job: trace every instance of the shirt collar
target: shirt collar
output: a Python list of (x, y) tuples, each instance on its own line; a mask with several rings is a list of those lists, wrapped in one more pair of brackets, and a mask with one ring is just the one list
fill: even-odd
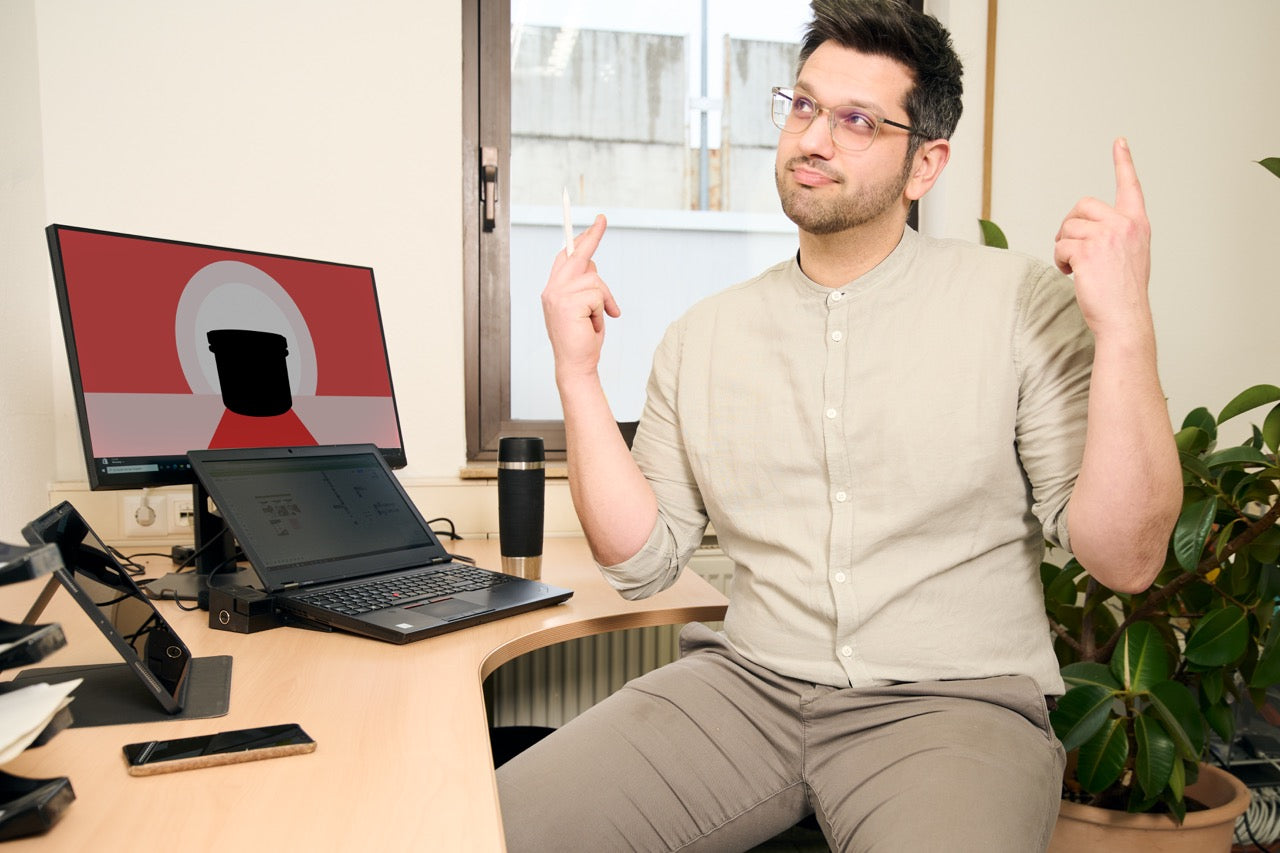
[(794, 283), (804, 292), (817, 294), (825, 297), (838, 290), (850, 296), (864, 292), (896, 276), (912, 262), (918, 250), (920, 237), (916, 231), (909, 226), (904, 228), (902, 238), (892, 252), (876, 266), (861, 276), (837, 288), (833, 288), (822, 285), (809, 278), (802, 270), (799, 263), (799, 252), (791, 259), (791, 272)]

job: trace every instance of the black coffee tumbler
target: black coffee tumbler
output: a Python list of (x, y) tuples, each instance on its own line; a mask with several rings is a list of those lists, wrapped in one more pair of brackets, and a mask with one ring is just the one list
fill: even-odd
[(497, 481), (498, 485), (499, 529), (502, 572), (533, 580), (540, 579), (544, 520), (545, 458), (543, 439), (536, 437), (502, 437), (499, 444)]

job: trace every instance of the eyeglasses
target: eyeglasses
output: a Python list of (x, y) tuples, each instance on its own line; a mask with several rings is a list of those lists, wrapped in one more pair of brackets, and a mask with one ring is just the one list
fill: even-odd
[(836, 146), (849, 151), (862, 151), (870, 147), (882, 124), (899, 128), (915, 135), (921, 135), (919, 131), (907, 125), (884, 118), (878, 118), (864, 108), (852, 105), (832, 107), (822, 107), (812, 98), (786, 87), (772, 87), (772, 121), (780, 130), (790, 133), (801, 133), (807, 130), (819, 113), (827, 111), (832, 139)]

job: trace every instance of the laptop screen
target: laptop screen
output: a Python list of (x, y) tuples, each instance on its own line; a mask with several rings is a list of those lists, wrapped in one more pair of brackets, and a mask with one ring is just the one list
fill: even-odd
[(359, 448), (299, 448), (193, 452), (190, 458), (202, 484), (235, 532), (247, 556), (269, 590), (292, 584), (335, 580), (424, 564), (448, 555), (415, 508), (372, 444), (366, 450)]

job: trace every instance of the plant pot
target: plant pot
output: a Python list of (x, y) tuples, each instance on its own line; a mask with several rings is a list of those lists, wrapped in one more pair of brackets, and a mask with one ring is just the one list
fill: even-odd
[(1162, 853), (1226, 853), (1231, 850), (1235, 821), (1247, 808), (1251, 799), (1248, 788), (1231, 774), (1207, 764), (1201, 764), (1197, 782), (1186, 789), (1186, 797), (1209, 807), (1200, 811), (1189, 811), (1181, 825), (1170, 816), (1161, 814), (1135, 814), (1063, 801), (1048, 849), (1049, 853), (1135, 853), (1139, 851), (1158, 851)]

